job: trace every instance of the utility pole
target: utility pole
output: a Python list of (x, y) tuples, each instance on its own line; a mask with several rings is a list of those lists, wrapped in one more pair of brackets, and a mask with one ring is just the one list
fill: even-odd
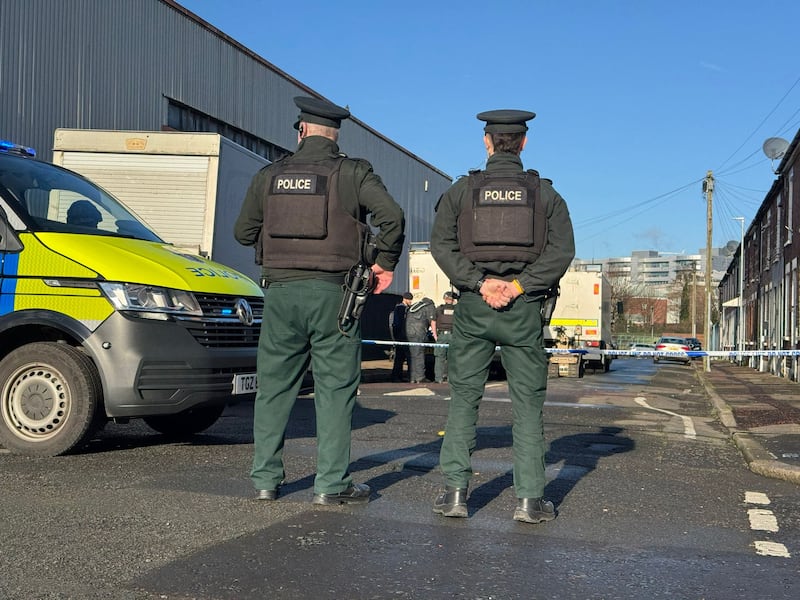
[[(710, 350), (711, 330), (711, 303), (712, 295), (711, 290), (712, 268), (712, 202), (714, 183), (714, 179), (711, 170), (708, 170), (703, 183), (703, 191), (705, 192), (707, 203), (707, 233), (706, 256), (705, 281), (706, 295), (706, 315), (704, 331), (704, 341), (707, 351)], [(710, 356), (704, 356), (704, 371), (710, 371)]]
[(696, 337), (696, 275), (697, 265), (693, 260), (692, 275), (692, 286), (691, 309), (692, 331), (692, 337)]

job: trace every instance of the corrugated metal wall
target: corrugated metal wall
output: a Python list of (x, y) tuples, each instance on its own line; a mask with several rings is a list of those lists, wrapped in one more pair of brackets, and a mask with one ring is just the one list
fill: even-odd
[[(296, 132), (290, 127), (298, 112), (291, 98), (315, 92), (258, 57), (168, 0), (0, 0), (0, 138), (35, 147), (41, 158), (51, 160), (54, 129), (61, 127), (159, 131), (166, 122), (169, 98), (290, 150), (296, 146)], [(340, 142), (343, 152), (368, 159), (406, 212), (408, 241), (428, 241), (436, 200), (451, 182), (448, 176), (354, 118), (343, 124)], [(404, 292), (408, 277), (404, 256), (391, 291)]]

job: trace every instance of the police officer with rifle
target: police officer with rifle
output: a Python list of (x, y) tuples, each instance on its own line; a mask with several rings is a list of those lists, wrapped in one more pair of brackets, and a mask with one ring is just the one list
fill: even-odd
[(468, 517), (467, 494), (472, 473), (471, 455), (475, 448), (478, 411), (496, 344), (501, 346), (501, 359), (507, 375), (513, 415), (513, 481), (518, 502), (513, 519), (533, 524), (556, 518), (553, 504), (544, 498), (545, 476), (545, 446), (542, 415), (547, 383), (547, 355), (543, 346), (542, 313), (544, 299), (553, 291), (575, 255), (573, 231), (567, 205), (550, 183), (531, 170), (524, 170), (520, 154), (526, 143), (527, 122), (535, 117), (534, 113), (517, 110), (499, 110), (480, 113), (477, 118), (486, 123), (484, 141), (488, 156), (485, 170), (472, 172), (456, 181), (438, 202), (431, 238), (432, 255), (453, 284), (462, 291), (454, 312), (453, 331), (448, 353), (450, 396), (446, 432), (440, 452), (440, 464), (446, 487), (434, 500), (433, 511), (448, 517)]
[[(401, 253), (404, 236), (404, 214), (366, 160), (347, 158), (336, 145), (342, 120), (351, 116), (348, 110), (318, 98), (298, 97), (293, 100), (301, 112), (295, 124), (299, 144), (296, 153), (262, 169), (251, 182), (233, 231), (239, 243), (260, 247), (265, 303), (258, 352), (258, 390), (255, 402), (254, 425), (255, 449), (251, 475), (258, 500), (276, 500), (285, 477), (283, 455), (285, 429), (304, 377), (310, 366), (314, 379), (318, 450), (313, 504), (363, 503), (369, 501), (370, 487), (353, 481), (349, 472), (352, 416), (361, 374), (361, 336), (359, 315), (369, 293), (380, 293), (390, 285)], [(378, 231), (370, 237), (372, 226)]]

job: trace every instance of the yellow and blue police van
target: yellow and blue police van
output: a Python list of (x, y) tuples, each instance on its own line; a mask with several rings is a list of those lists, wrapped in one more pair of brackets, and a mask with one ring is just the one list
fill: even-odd
[(36, 159), (34, 150), (0, 140), (0, 445), (14, 453), (52, 457), (82, 446), (109, 420), (122, 422), (141, 417), (150, 427), (168, 436), (188, 436), (212, 426), (230, 401), (252, 397), (256, 387), (256, 352), (263, 307), (263, 291), (252, 279), (234, 270), (164, 243), (140, 218), (104, 190), (78, 174)]

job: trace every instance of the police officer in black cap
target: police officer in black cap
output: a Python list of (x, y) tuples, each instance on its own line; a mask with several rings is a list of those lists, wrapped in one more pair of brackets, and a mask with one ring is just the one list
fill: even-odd
[(452, 334), (455, 308), (454, 303), (455, 302), (454, 295), (451, 291), (446, 291), (443, 296), (443, 304), (439, 305), (436, 309), (434, 320), (431, 323), (431, 331), (435, 342), (444, 345), (434, 347), (434, 356), (435, 360), (434, 367), (435, 380), (438, 384), (446, 381), (448, 372), (447, 366), (448, 348)]
[(478, 411), (496, 344), (501, 345), (501, 359), (507, 374), (513, 409), (513, 480), (518, 503), (513, 519), (535, 524), (556, 518), (553, 504), (543, 497), (545, 485), (545, 446), (542, 415), (547, 383), (547, 355), (543, 346), (541, 309), (543, 300), (563, 276), (575, 254), (573, 230), (566, 203), (550, 184), (533, 170), (524, 171), (520, 155), (526, 143), (527, 122), (535, 117), (535, 113), (517, 110), (496, 110), (477, 114), (478, 119), (486, 122), (484, 142), (488, 155), (485, 169), (457, 180), (439, 201), (431, 238), (432, 255), (453, 284), (463, 291), (455, 308), (453, 333), (449, 349), (449, 381), (451, 396), (445, 435), (440, 454), (440, 465), (445, 478), (445, 489), (435, 498), (433, 511), (448, 517), (468, 517), (467, 502), (468, 485), (472, 476), (471, 455), (475, 448)]
[(283, 460), (284, 433), (304, 377), (310, 366), (314, 379), (318, 449), (313, 504), (363, 503), (369, 501), (370, 487), (353, 481), (349, 472), (352, 416), (360, 380), (361, 334), (359, 321), (342, 331), (339, 316), (344, 292), (343, 283), (346, 273), (361, 259), (367, 214), (372, 227), (377, 228), (375, 243), (378, 252), (371, 267), (376, 283), (375, 294), (389, 287), (403, 247), (404, 214), (366, 160), (346, 158), (337, 145), (340, 123), (350, 115), (348, 110), (317, 98), (298, 97), (293, 100), (301, 112), (293, 127), (299, 131), (297, 152), (264, 168), (253, 178), (234, 228), (235, 238), (244, 245), (261, 245), (262, 276), (266, 284), (264, 312), (258, 351), (258, 390), (255, 403), (254, 424), (255, 450), (251, 478), (260, 500), (275, 500), (285, 476)]

